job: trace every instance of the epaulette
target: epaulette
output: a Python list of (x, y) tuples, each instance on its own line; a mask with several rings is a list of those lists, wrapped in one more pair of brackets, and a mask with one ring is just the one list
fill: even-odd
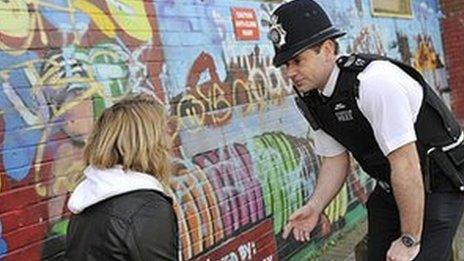
[(355, 54), (351, 54), (353, 55), (346, 56), (342, 56), (338, 58), (336, 62), (338, 67), (342, 70), (358, 71), (362, 71), (367, 65), (370, 61), (366, 59)]

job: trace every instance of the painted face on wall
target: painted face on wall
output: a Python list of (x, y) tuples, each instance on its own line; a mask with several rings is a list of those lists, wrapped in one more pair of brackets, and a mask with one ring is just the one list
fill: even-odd
[[(84, 141), (92, 129), (94, 120), (94, 114), (92, 100), (90, 99), (83, 99), (64, 113), (62, 118), (65, 118), (66, 123), (63, 127), (63, 130), (69, 135), (71, 139), (75, 141), (84, 142)], [(80, 97), (84, 94), (85, 88), (82, 84), (71, 84), (68, 88), (64, 102), (65, 104), (69, 104), (76, 101)]]

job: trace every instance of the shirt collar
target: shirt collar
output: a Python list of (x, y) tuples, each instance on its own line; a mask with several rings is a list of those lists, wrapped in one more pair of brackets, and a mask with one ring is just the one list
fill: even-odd
[(336, 84), (340, 71), (340, 70), (336, 64), (335, 64), (333, 69), (325, 86), (320, 92), (323, 96), (329, 97), (333, 94)]

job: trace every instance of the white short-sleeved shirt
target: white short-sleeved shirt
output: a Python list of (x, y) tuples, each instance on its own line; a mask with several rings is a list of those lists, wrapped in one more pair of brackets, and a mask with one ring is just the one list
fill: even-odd
[[(423, 96), (423, 91), (420, 84), (394, 64), (388, 61), (372, 61), (357, 77), (360, 81), (358, 105), (361, 112), (366, 118), (372, 126), (375, 138), (384, 155), (387, 155), (405, 144), (416, 141), (416, 136), (414, 128), (414, 124), (420, 109)], [(336, 156), (347, 150), (339, 143), (324, 131), (320, 129), (314, 132), (315, 144), (315, 151), (318, 155), (325, 156)], [(327, 84), (321, 93), (329, 98), (333, 93), (340, 70), (336, 65), (330, 76)]]

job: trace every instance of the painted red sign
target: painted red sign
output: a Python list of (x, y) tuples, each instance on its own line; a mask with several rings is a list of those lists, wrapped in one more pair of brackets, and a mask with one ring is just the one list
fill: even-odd
[(230, 239), (204, 255), (195, 260), (208, 261), (215, 261), (234, 260), (238, 261), (247, 260), (259, 260), (268, 261), (277, 260), (277, 248), (272, 225), (272, 221), (268, 218), (249, 230), (242, 233), (236, 237)]
[(235, 36), (237, 40), (259, 40), (260, 35), (259, 32), (259, 28), (256, 14), (254, 9), (248, 8), (231, 8), (232, 16), (232, 21), (233, 23)]

